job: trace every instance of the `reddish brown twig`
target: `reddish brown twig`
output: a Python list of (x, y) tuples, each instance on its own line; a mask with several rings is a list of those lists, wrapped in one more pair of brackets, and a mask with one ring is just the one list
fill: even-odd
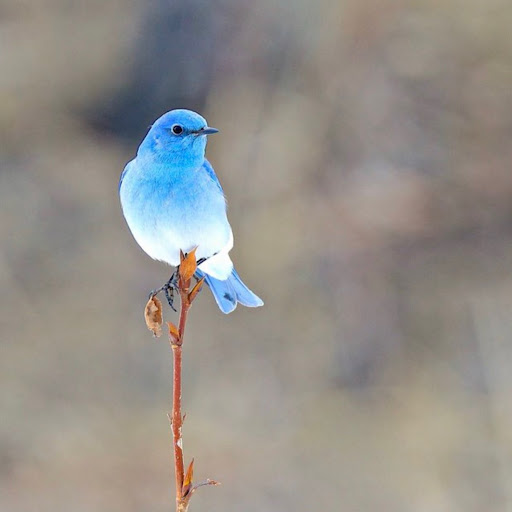
[(215, 485), (219, 484), (211, 479), (197, 485), (193, 486), (193, 466), (194, 460), (192, 460), (185, 475), (184, 465), (182, 433), (183, 417), (181, 410), (182, 386), (182, 347), (188, 312), (193, 301), (199, 292), (203, 283), (203, 278), (190, 290), (191, 281), (197, 267), (195, 255), (195, 249), (185, 256), (181, 253), (178, 281), (177, 285), (180, 298), (180, 311), (178, 328), (171, 321), (167, 323), (169, 331), (169, 339), (173, 354), (173, 395), (172, 412), (168, 415), (171, 425), (173, 440), (173, 446), (175, 469), (176, 493), (176, 512), (186, 512), (191, 497), (197, 488), (203, 485)]

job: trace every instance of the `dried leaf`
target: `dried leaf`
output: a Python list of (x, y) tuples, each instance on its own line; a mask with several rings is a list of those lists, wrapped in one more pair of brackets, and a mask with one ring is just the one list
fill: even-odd
[(201, 291), (205, 278), (203, 277), (198, 281), (189, 294), (188, 298), (190, 303), (192, 303), (195, 298), (196, 298), (197, 294)]
[(195, 253), (197, 248), (195, 248), (187, 254), (181, 261), (179, 269), (179, 273), (181, 278), (184, 282), (188, 282), (192, 277), (197, 269), (197, 265)]
[(176, 345), (180, 340), (180, 332), (176, 326), (171, 322), (167, 322), (167, 326), (169, 329), (169, 337), (171, 340), (171, 344)]
[(185, 496), (189, 493), (192, 487), (194, 459), (192, 459), (188, 467), (184, 480), (182, 490), (182, 495)]
[(149, 299), (145, 307), (144, 313), (146, 324), (148, 329), (152, 331), (154, 336), (157, 337), (161, 336), (162, 332), (161, 326), (163, 322), (162, 313), (162, 304), (160, 300), (155, 296)]

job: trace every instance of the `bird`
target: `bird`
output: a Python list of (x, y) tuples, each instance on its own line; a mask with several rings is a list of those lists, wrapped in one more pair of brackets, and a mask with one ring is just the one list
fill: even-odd
[(194, 111), (183, 109), (175, 109), (164, 114), (154, 122), (137, 150), (135, 158), (127, 163), (120, 177), (119, 192), (122, 211), (128, 226), (137, 243), (150, 257), (176, 267), (180, 265), (180, 251), (185, 255), (195, 248), (198, 265), (195, 276), (199, 279), (204, 277), (221, 311), (226, 314), (232, 312), (239, 303), (248, 307), (263, 306), (263, 301), (244, 284), (235, 269), (229, 254), (234, 242), (232, 230), (227, 215), (227, 203), (222, 187), (212, 166), (205, 156), (208, 136), (218, 132), (217, 128), (209, 127), (204, 117)]

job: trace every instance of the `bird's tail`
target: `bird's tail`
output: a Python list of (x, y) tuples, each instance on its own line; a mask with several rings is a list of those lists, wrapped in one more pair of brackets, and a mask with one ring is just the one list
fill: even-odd
[(199, 278), (204, 277), (206, 282), (210, 288), (215, 299), (219, 307), (223, 313), (227, 314), (233, 311), (236, 307), (238, 302), (245, 306), (253, 307), (263, 306), (263, 301), (248, 288), (242, 281), (233, 267), (231, 274), (227, 280), (222, 281), (206, 274), (200, 270), (196, 270), (196, 274)]

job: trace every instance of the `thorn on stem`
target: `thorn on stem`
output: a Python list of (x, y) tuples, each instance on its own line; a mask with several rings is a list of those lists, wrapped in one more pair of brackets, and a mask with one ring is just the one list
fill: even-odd
[(177, 346), (181, 345), (181, 339), (179, 331), (175, 324), (172, 322), (167, 322), (169, 333), (169, 340), (170, 338), (171, 345), (177, 345)]
[(189, 294), (188, 297), (189, 302), (192, 303), (195, 298), (196, 298), (197, 294), (201, 291), (205, 278), (203, 277), (197, 282)]
[(211, 479), (207, 479), (204, 481), (199, 483), (192, 487), (192, 489), (190, 491), (190, 495), (194, 493), (197, 489), (203, 486), (216, 486), (221, 485), (221, 482), (216, 481)]
[(194, 467), (194, 459), (192, 459), (189, 465), (183, 482), (182, 491), (182, 496), (185, 497), (191, 492), (192, 488), (193, 477)]

